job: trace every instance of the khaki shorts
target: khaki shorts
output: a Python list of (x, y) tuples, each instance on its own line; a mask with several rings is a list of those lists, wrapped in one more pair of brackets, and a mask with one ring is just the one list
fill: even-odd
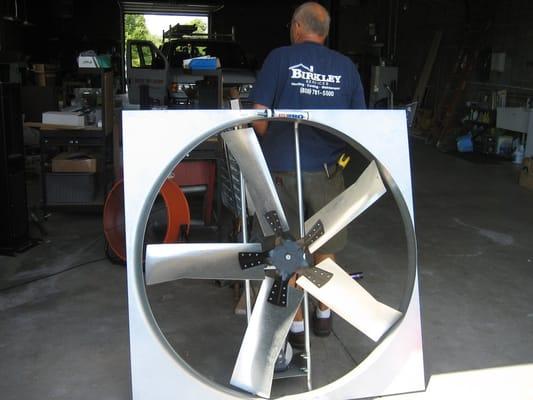
[[(316, 213), (344, 190), (344, 181), (342, 173), (337, 174), (331, 178), (327, 177), (325, 171), (308, 172), (302, 171), (302, 184), (304, 207), (304, 221)], [(296, 239), (300, 238), (297, 186), (296, 172), (276, 172), (272, 174), (275, 185), (288, 221), (291, 235)], [(347, 242), (347, 232), (345, 228), (323, 245), (318, 251), (323, 254), (329, 254), (336, 253), (342, 250)]]

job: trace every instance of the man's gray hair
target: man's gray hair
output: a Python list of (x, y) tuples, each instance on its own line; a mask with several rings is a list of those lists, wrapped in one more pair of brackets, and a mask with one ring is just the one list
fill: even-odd
[(306, 2), (299, 6), (295, 11), (293, 15), (293, 19), (298, 21), (303, 26), (305, 30), (326, 38), (329, 32), (330, 18), (328, 11), (321, 5), (315, 2)]

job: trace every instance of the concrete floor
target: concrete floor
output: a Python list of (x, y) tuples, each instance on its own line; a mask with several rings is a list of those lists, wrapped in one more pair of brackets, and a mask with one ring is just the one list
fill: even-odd
[[(416, 140), (412, 145), (415, 204), (420, 266), (424, 346), (427, 376), (455, 372), (533, 363), (533, 193), (517, 185), (518, 169), (509, 163), (473, 163), (440, 152)], [(99, 214), (54, 212), (46, 224), (49, 234), (40, 245), (16, 257), (0, 257), (0, 391), (2, 399), (129, 399), (130, 391), (125, 268), (106, 261)], [(245, 317), (233, 315), (233, 291), (228, 287), (220, 287), (209, 281), (179, 281), (150, 287), (148, 291), (154, 313), (170, 343), (195, 369), (216, 382), (227, 385), (245, 326)], [(380, 300), (396, 308), (402, 297), (406, 266), (403, 233), (398, 213), (390, 197), (385, 197), (349, 227), (350, 244), (339, 256), (339, 262), (348, 272), (364, 271), (363, 285)], [(336, 317), (333, 335), (326, 339), (312, 338), (315, 387), (336, 379), (352, 368), (372, 350), (373, 343)], [(304, 380), (300, 378), (274, 382), (273, 397), (304, 390)], [(360, 165), (354, 160), (347, 176), (357, 175)]]

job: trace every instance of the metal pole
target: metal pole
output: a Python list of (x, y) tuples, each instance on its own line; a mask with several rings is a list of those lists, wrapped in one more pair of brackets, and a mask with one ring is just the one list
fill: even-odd
[[(299, 125), (297, 121), (294, 125), (295, 151), (296, 163), (297, 185), (298, 201), (300, 237), (305, 237), (304, 214), (302, 184), (301, 163), (300, 159), (299, 136)], [(307, 292), (304, 292), (304, 312), (303, 318), (304, 322), (305, 342), (307, 371), (307, 386), (309, 391), (312, 391), (311, 366), (310, 337), (309, 330), (309, 304)]]
[[(244, 178), (242, 172), (240, 172), (240, 180), (241, 202), (241, 219), (242, 233), (242, 243), (248, 243), (248, 234), (246, 212), (246, 198), (245, 183)], [(250, 280), (245, 280), (245, 290), (246, 306), (246, 310), (247, 322), (249, 322), (251, 315), (251, 293)]]

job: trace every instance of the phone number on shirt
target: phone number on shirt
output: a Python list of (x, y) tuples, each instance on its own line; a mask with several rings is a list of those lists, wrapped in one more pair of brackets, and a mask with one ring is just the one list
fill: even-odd
[(301, 87), (300, 90), (300, 94), (312, 95), (316, 96), (333, 97), (335, 96), (335, 92), (332, 90), (323, 90)]

